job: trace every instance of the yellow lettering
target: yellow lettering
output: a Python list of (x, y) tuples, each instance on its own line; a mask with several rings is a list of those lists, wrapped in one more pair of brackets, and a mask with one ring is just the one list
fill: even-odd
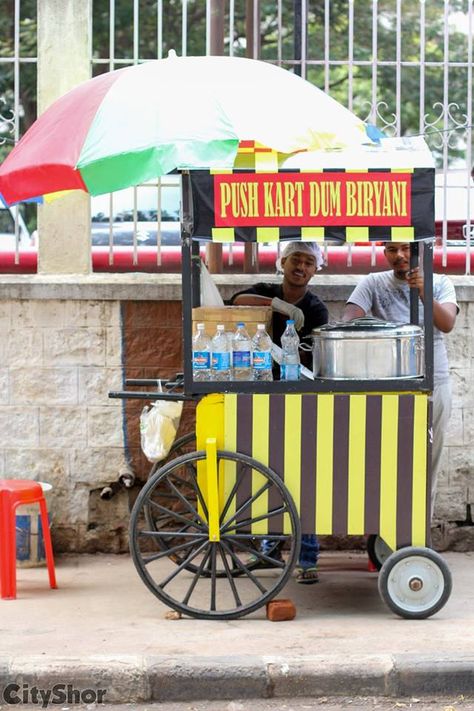
[(381, 204), (382, 184), (380, 181), (374, 181), (373, 185), (375, 196), (375, 216), (381, 216)]
[(320, 211), (320, 198), (319, 183), (311, 181), (310, 186), (310, 216), (318, 216)]
[(340, 182), (333, 182), (329, 184), (330, 190), (330, 212), (331, 216), (341, 216), (341, 211), (340, 189), (341, 185)]
[(294, 206), (295, 189), (293, 185), (289, 182), (284, 182), (284, 217), (295, 217), (295, 204)]
[(390, 189), (387, 183), (384, 183), (383, 188), (383, 196), (382, 215), (388, 217), (392, 216), (392, 211), (391, 198)]
[(284, 216), (284, 209), (283, 192), (281, 183), (275, 183), (275, 216), (280, 217)]
[(248, 213), (247, 192), (247, 185), (244, 183), (239, 183), (238, 207), (238, 213), (240, 217), (247, 217)]
[(406, 199), (407, 185), (406, 181), (397, 181), (392, 184), (393, 194), (393, 210), (395, 215), (402, 216), (407, 216), (407, 206)]
[(373, 208), (373, 183), (369, 181), (364, 181), (363, 186), (364, 186), (363, 195), (363, 216), (373, 216), (374, 213)]
[(226, 210), (229, 205), (231, 201), (231, 192), (230, 187), (228, 183), (221, 183), (220, 186), (221, 210), (221, 218), (226, 218), (227, 216)]
[(356, 187), (356, 183), (353, 181), (347, 181), (346, 186), (346, 212), (347, 216), (352, 216), (356, 215), (357, 211)]
[(264, 216), (269, 217), (274, 217), (275, 215), (273, 202), (272, 195), (272, 189), (275, 184), (270, 182), (266, 182), (262, 185), (264, 185)]
[(258, 196), (258, 187), (256, 182), (251, 182), (253, 183), (249, 183), (249, 194), (248, 198), (249, 204), (249, 208), (248, 213), (249, 217), (258, 217), (259, 213)]
[(324, 217), (328, 217), (328, 182), (322, 182), (320, 186), (321, 190), (321, 213)]
[(303, 217), (303, 201), (302, 201), (304, 186), (304, 182), (295, 182), (294, 185), (296, 191), (296, 195), (297, 203), (296, 212), (298, 217)]

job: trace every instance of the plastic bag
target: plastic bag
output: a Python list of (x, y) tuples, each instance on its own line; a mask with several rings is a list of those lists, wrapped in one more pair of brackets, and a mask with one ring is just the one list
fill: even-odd
[(201, 305), (211, 307), (220, 307), (224, 306), (224, 302), (214, 281), (205, 264), (201, 260)]
[(140, 417), (140, 425), (141, 447), (145, 455), (150, 462), (155, 462), (163, 460), (167, 457), (172, 446), (178, 429), (183, 406), (183, 401), (164, 401), (157, 400), (150, 406), (145, 406)]

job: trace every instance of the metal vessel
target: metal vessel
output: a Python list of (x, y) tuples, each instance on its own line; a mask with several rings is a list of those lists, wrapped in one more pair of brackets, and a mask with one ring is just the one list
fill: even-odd
[(313, 348), (313, 377), (336, 379), (390, 379), (423, 377), (424, 371), (424, 340), (423, 329), (416, 325), (392, 323), (369, 317), (362, 317), (352, 321), (326, 325), (312, 330)]

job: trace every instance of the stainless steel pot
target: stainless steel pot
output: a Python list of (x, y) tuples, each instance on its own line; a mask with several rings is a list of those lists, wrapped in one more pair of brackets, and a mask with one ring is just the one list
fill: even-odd
[(414, 325), (390, 323), (369, 317), (364, 317), (348, 322), (327, 325), (312, 330), (313, 348), (313, 377), (332, 379), (356, 379), (367, 380), (409, 378), (421, 377), (424, 372), (424, 338), (422, 328)]

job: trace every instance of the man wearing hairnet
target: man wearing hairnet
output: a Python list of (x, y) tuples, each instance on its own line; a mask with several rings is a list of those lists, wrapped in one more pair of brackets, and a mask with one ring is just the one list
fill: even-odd
[[(260, 306), (271, 305), (273, 311), (272, 322), (272, 337), (275, 344), (281, 347), (281, 337), (286, 327), (286, 320), (293, 319), (300, 339), (310, 335), (313, 328), (326, 324), (328, 320), (328, 311), (325, 305), (308, 287), (309, 281), (322, 266), (323, 262), (320, 248), (316, 243), (306, 242), (290, 242), (285, 246), (281, 258), (281, 270), (283, 274), (282, 284), (260, 282), (248, 289), (235, 294), (230, 301), (235, 305)], [(296, 581), (303, 584), (312, 584), (318, 582), (318, 574), (316, 568), (319, 555), (319, 544), (315, 534), (303, 534)], [(281, 559), (281, 552), (279, 548), (273, 550), (269, 541), (263, 540), (262, 552), (276, 559)], [(301, 352), (301, 361), (311, 368), (311, 353)]]
[[(284, 248), (281, 259), (277, 261), (277, 268), (281, 268), (283, 275), (282, 284), (260, 282), (249, 288), (234, 295), (230, 301), (232, 305), (263, 306), (271, 305), (273, 311), (272, 326), (272, 337), (275, 344), (281, 347), (281, 337), (286, 327), (286, 321), (292, 318), (295, 322), (295, 326), (301, 341), (305, 336), (310, 336), (312, 329), (328, 323), (328, 310), (324, 303), (313, 293), (308, 288), (309, 281), (322, 266), (323, 260), (319, 246), (315, 243), (309, 242), (288, 242)], [(311, 353), (302, 352), (301, 357), (304, 364), (311, 368)]]

